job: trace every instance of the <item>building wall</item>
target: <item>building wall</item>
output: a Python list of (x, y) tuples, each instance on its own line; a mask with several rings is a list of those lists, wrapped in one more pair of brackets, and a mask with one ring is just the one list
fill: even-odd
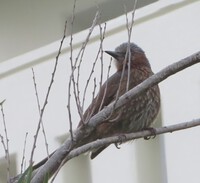
[[(157, 182), (199, 182), (199, 157), (200, 149), (198, 145), (199, 133), (199, 127), (196, 128), (159, 136), (154, 140), (145, 141), (141, 139), (121, 146), (119, 151), (112, 145), (93, 161), (90, 161), (86, 155), (70, 161), (65, 167), (55, 182), (65, 182), (69, 178), (71, 183), (82, 182), (93, 182), (97, 183), (104, 182)], [(154, 71), (157, 72), (168, 65), (177, 61), (198, 51), (200, 39), (199, 35), (200, 29), (200, 24), (198, 18), (200, 15), (199, 9), (200, 5), (199, 1), (180, 1), (159, 1), (159, 2), (138, 10), (135, 16), (135, 25), (133, 29), (132, 40), (144, 49)], [(26, 164), (28, 164), (33, 141), (33, 137), (36, 130), (39, 117), (32, 77), (32, 70), (29, 68), (9, 76), (2, 78), (0, 84), (1, 89), (0, 100), (6, 99), (4, 106), (7, 127), (9, 138), (10, 149), (11, 153), (17, 153), (18, 168), (20, 169), (24, 140), (26, 132), (28, 132), (26, 151)], [(200, 97), (200, 79), (199, 65), (195, 65), (160, 83), (162, 99), (162, 113), (160, 118), (163, 125), (169, 125), (187, 121), (200, 117), (199, 107)], [(64, 45), (66, 49), (60, 58), (53, 86), (43, 120), (48, 141), (50, 152), (59, 146), (60, 138), (69, 131), (69, 125), (67, 112), (68, 84), (70, 72), (70, 62), (68, 48), (70, 39), (68, 37)], [(13, 59), (6, 63), (1, 64), (2, 73), (15, 64), (19, 64), (24, 61), (30, 62), (43, 60), (42, 63), (34, 66), (36, 81), (41, 105), (42, 107), (47, 90), (55, 61), (55, 57), (51, 57), (51, 53), (58, 49), (59, 45), (59, 41), (40, 49)], [(103, 47), (104, 50), (112, 50), (121, 43), (127, 41), (127, 34), (125, 26), (125, 15), (116, 19), (107, 22), (107, 32)], [(89, 45), (87, 46), (83, 60), (80, 82), (80, 88), (84, 88), (89, 72), (98, 50), (99, 42), (96, 36), (100, 34), (97, 27)], [(40, 134), (34, 158), (36, 162), (42, 159), (46, 155), (44, 139), (41, 132)], [(74, 35), (74, 46), (73, 57), (75, 58), (79, 49), (78, 45), (84, 40), (89, 30)], [(79, 120), (74, 102), (72, 99), (72, 107), (73, 127), (75, 128)], [(104, 78), (105, 80), (110, 57), (104, 54)], [(93, 88), (92, 83), (89, 87), (86, 103), (86, 106), (90, 103), (91, 95)], [(95, 71), (94, 76), (98, 78), (100, 74), (99, 68), (100, 62), (98, 62)], [(0, 134), (4, 133), (1, 121)], [(115, 67), (111, 67), (111, 74), (115, 71)], [(5, 156), (1, 149), (0, 156)]]

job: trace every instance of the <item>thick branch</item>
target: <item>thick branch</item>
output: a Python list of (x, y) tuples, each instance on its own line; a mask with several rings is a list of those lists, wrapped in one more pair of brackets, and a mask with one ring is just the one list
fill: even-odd
[[(45, 164), (37, 173), (34, 177), (31, 183), (38, 183), (43, 182), (43, 180), (44, 176), (48, 174), (52, 175), (56, 170), (64, 159), (73, 149), (86, 135), (92, 132), (94, 128), (98, 125), (111, 114), (113, 107), (114, 103), (111, 103), (110, 105), (106, 107), (101, 111), (90, 119), (87, 125), (87, 128), (81, 129), (76, 129), (73, 136), (75, 140), (76, 141), (71, 141), (71, 139), (70, 138), (66, 140), (64, 144), (59, 148)], [(164, 80), (168, 77), (192, 65), (196, 64), (200, 62), (200, 52), (197, 52), (197, 53), (190, 56), (176, 63), (172, 64), (146, 80), (129, 91), (119, 98), (119, 99), (115, 104), (115, 109), (121, 108), (124, 105), (131, 99), (135, 98), (141, 93), (153, 86)], [(146, 135), (150, 135), (150, 131), (144, 133), (149, 133), (149, 134)]]

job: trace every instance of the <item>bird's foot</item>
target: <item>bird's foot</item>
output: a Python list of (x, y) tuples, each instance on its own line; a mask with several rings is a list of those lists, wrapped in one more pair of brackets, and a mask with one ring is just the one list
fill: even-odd
[(120, 149), (119, 145), (121, 144), (118, 143), (114, 143), (115, 147), (118, 149)]
[(143, 138), (146, 140), (148, 140), (152, 138), (153, 140), (156, 136), (156, 132), (155, 128), (150, 127), (143, 130), (149, 130), (152, 134), (152, 136), (147, 136)]
[(115, 143), (114, 143), (117, 149), (120, 149), (119, 145), (120, 145), (126, 140), (126, 136), (123, 134), (122, 134), (118, 136), (119, 140), (119, 142)]

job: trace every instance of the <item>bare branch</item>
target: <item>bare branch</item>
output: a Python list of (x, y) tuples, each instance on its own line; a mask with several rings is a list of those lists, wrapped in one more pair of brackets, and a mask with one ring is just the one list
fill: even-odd
[[(130, 77), (130, 68), (131, 58), (130, 45), (133, 25), (134, 25), (134, 18), (137, 2), (137, 0), (134, 0), (134, 4), (132, 13), (130, 25), (129, 24), (128, 16), (127, 11), (127, 9), (125, 5), (124, 6), (125, 13), (126, 17), (126, 27), (128, 35), (128, 45), (125, 57), (125, 60), (127, 59), (127, 55), (128, 57), (128, 75), (127, 82), (126, 91), (130, 90), (129, 89)], [(124, 62), (124, 68), (126, 64), (126, 63), (127, 62)]]
[[(92, 117), (88, 122), (87, 124), (87, 128), (81, 129), (83, 128), (77, 129), (74, 132), (74, 137), (77, 141), (71, 141), (71, 138), (67, 139), (64, 143), (52, 156), (36, 174), (33, 179), (31, 183), (38, 183), (42, 182), (44, 177), (47, 173), (51, 176), (56, 170), (62, 162), (67, 155), (76, 147), (77, 147), (81, 140), (87, 137), (87, 135), (91, 133), (97, 125), (101, 124), (110, 114), (111, 113), (113, 108), (114, 102), (113, 102), (106, 107), (97, 114)], [(192, 65), (196, 64), (200, 62), (200, 52), (197, 52), (197, 53), (190, 56), (180, 61), (170, 65), (159, 72), (157, 74), (153, 75), (140, 84), (123, 95), (122, 95), (116, 103), (115, 108), (117, 109), (123, 106), (131, 99), (135, 98), (141, 93), (153, 86), (164, 80), (170, 76)], [(145, 136), (147, 136), (151, 135), (151, 132), (147, 131), (145, 131)], [(185, 129), (189, 125), (188, 123), (185, 125)], [(193, 126), (198, 122), (194, 121)], [(172, 132), (172, 129), (168, 130)], [(166, 129), (164, 127), (162, 130)], [(129, 138), (129, 136), (126, 137)]]
[(30, 165), (34, 164), (33, 163), (33, 157), (36, 145), (37, 139), (39, 133), (40, 127), (42, 120), (44, 112), (46, 108), (46, 106), (48, 102), (49, 95), (53, 84), (54, 83), (54, 79), (57, 68), (59, 57), (60, 56), (63, 43), (66, 36), (67, 22), (65, 22), (64, 33), (63, 37), (61, 41), (57, 56), (56, 55), (56, 59), (52, 74), (52, 75), (49, 86), (47, 92), (45, 100), (42, 109), (41, 107), (41, 111), (39, 119), (38, 125), (35, 136), (34, 135), (34, 140), (32, 150), (31, 152)]
[(71, 75), (69, 79), (68, 88), (68, 102), (67, 107), (69, 119), (69, 124), (70, 128), (69, 130), (71, 137), (72, 141), (73, 139), (73, 135), (72, 130), (73, 126), (72, 125), (71, 110), (70, 105), (71, 107), (71, 84), (73, 81), (71, 80), (74, 80), (74, 73), (75, 67), (73, 63), (73, 28), (75, 17), (76, 0), (74, 0), (73, 8), (72, 12), (71, 25), (70, 42), (70, 57), (71, 71), (72, 71)]
[[(106, 29), (106, 24), (105, 22), (104, 27), (102, 32), (102, 28), (101, 24), (99, 24), (100, 36), (100, 43), (98, 52), (95, 60), (93, 64), (93, 65), (89, 78), (88, 78), (84, 92), (83, 99), (83, 105), (82, 109), (84, 106), (85, 97), (88, 85), (92, 75), (94, 71), (94, 68), (96, 64), (97, 59), (98, 59), (100, 53), (101, 68), (100, 70), (101, 72), (99, 86), (99, 88), (101, 88), (103, 79), (103, 42), (105, 37)], [(91, 108), (90, 114), (89, 112), (85, 118), (86, 121), (91, 118), (92, 115), (96, 105), (94, 103), (92, 110)], [(105, 95), (107, 91), (107, 84), (106, 87), (104, 91), (104, 95), (101, 102), (100, 106), (98, 110), (99, 112), (102, 108), (102, 107), (105, 97)], [(111, 66), (111, 61), (110, 64), (108, 68), (108, 70), (107, 79), (108, 79)], [(94, 90), (92, 94), (92, 100), (93, 102), (95, 91), (95, 90)], [(96, 99), (96, 103), (97, 102), (100, 96), (101, 95), (97, 95)], [(94, 89), (95, 89), (96, 89), (96, 85), (95, 84)], [(96, 82), (96, 79), (95, 80)]]
[(100, 31), (100, 48), (101, 54), (100, 55), (101, 67), (100, 71), (101, 71), (100, 81), (99, 84), (100, 88), (101, 88), (103, 81), (103, 42), (105, 38), (106, 28), (106, 22), (104, 25), (103, 32), (102, 29), (101, 25), (99, 25)]
[[(99, 112), (100, 111), (102, 110), (102, 106), (105, 99), (106, 94), (108, 85), (108, 83), (106, 83), (104, 94), (102, 100), (101, 104), (99, 108)], [(109, 78), (111, 66), (112, 60), (112, 59), (111, 57), (110, 62), (108, 67), (107, 76), (107, 80)]]
[[(134, 22), (134, 17), (136, 8), (137, 0), (135, 0), (134, 3), (134, 5), (132, 13), (131, 22), (129, 27), (128, 13), (127, 15), (127, 13), (126, 6), (124, 6), (126, 18), (126, 25), (128, 36), (128, 44), (125, 57), (124, 59), (122, 72), (118, 88), (116, 96), (115, 103), (113, 107), (113, 112), (115, 109), (115, 105), (117, 102), (119, 98), (119, 94), (121, 89), (122, 82), (124, 77), (125, 68), (128, 63), (128, 75), (126, 87), (126, 91), (130, 90), (129, 89), (130, 77), (130, 70), (131, 58), (130, 43), (132, 31), (133, 26)], [(108, 117), (109, 119), (112, 114), (111, 112), (111, 115)]]
[(166, 126), (158, 128), (154, 128), (154, 130), (153, 131), (149, 130), (143, 130), (138, 132), (126, 134), (123, 134), (123, 138), (122, 140), (121, 136), (116, 136), (100, 139), (93, 142), (91, 142), (80, 147), (73, 149), (67, 156), (63, 161), (56, 172), (56, 174), (57, 174), (64, 164), (71, 159), (80, 155), (87, 152), (99, 147), (112, 144), (113, 143), (119, 143), (121, 144), (123, 139), (123, 143), (124, 143), (131, 140), (136, 140), (136, 139), (149, 137), (162, 134), (169, 133), (195, 127), (198, 126), (200, 126), (200, 119), (197, 119), (187, 122), (178, 123), (174, 125)]
[(75, 149), (71, 151), (68, 155), (64, 160), (62, 164), (64, 165), (67, 161), (79, 155), (87, 152), (91, 150), (102, 146), (109, 145), (113, 143), (122, 143), (122, 139), (123, 141), (123, 143), (130, 140), (133, 140), (141, 138), (149, 137), (162, 134), (169, 133), (195, 127), (198, 126), (200, 126), (200, 118), (188, 122), (178, 123), (174, 125), (166, 126), (158, 128), (154, 128), (154, 130), (153, 131), (149, 130), (143, 130), (138, 132), (126, 134), (123, 134), (123, 140), (121, 137), (117, 136), (110, 137), (101, 139), (95, 141), (82, 146)]
[[(141, 138), (149, 137), (162, 134), (169, 133), (195, 127), (198, 126), (200, 126), (200, 119), (196, 119), (188, 122), (178, 123), (174, 125), (166, 126), (158, 128), (154, 128), (154, 131), (148, 130), (143, 130), (138, 132), (126, 134), (123, 134), (123, 143), (129, 141), (129, 140), (133, 140)], [(122, 138), (118, 136), (114, 136), (112, 137), (111, 137), (100, 139), (77, 148), (71, 151), (65, 159), (63, 160), (62, 165), (63, 165), (68, 161), (73, 158), (87, 152), (91, 150), (102, 146), (109, 145), (113, 143), (122, 143)]]
[(26, 143), (27, 138), (28, 134), (27, 132), (25, 135), (24, 146), (23, 147), (23, 151), (21, 163), (21, 173), (22, 175), (25, 165), (24, 167), (25, 157)]
[[(37, 87), (35, 75), (34, 70), (32, 67), (33, 81), (34, 87), (36, 99), (38, 108), (39, 115), (41, 115), (41, 110), (39, 97)], [(47, 139), (44, 126), (43, 120), (41, 118), (41, 123), (43, 135), (44, 137), (46, 150), (47, 152), (47, 156), (49, 156), (49, 152)]]
[(1, 137), (2, 143), (4, 147), (5, 152), (5, 156), (7, 163), (7, 180), (9, 180), (10, 176), (10, 162), (9, 147), (9, 142), (7, 130), (5, 117), (3, 105), (5, 101), (4, 99), (0, 104), (2, 116), (4, 129), (5, 137), (6, 140), (4, 144), (4, 141), (2, 135)]
[[(78, 86), (80, 85), (76, 84), (79, 82), (79, 78), (76, 83), (75, 80), (74, 73), (78, 63), (79, 57), (80, 59), (79, 65), (81, 64), (83, 55), (84, 52), (88, 42), (89, 42), (90, 37), (94, 29), (94, 28), (97, 24), (99, 20), (100, 16), (100, 14), (98, 10), (95, 16), (92, 24), (89, 30), (89, 32), (84, 42), (83, 43), (81, 48), (78, 53), (74, 63), (72, 58), (73, 52), (72, 44), (73, 38), (71, 34), (70, 49), (71, 50), (70, 53), (71, 69), (72, 71), (70, 77), (68, 89), (69, 93), (71, 89), (71, 83), (73, 84), (73, 88), (74, 96), (76, 102), (76, 106), (78, 111), (78, 113), (82, 121), (83, 121), (83, 111), (81, 105), (79, 94), (80, 93), (79, 90)], [(69, 119), (71, 115), (70, 112), (70, 98), (68, 98), (68, 105), (67, 105), (69, 117)], [(79, 68), (78, 70), (78, 78), (79, 76)], [(68, 94), (71, 98), (71, 94), (72, 93)], [(71, 121), (70, 123), (70, 127), (72, 125)]]
[[(87, 91), (88, 86), (91, 79), (93, 72), (94, 74), (94, 69), (99, 56), (100, 54), (101, 68), (101, 73), (100, 80), (99, 84), (101, 88), (102, 84), (103, 78), (103, 42), (105, 37), (106, 25), (106, 23), (102, 32), (102, 28), (100, 24), (99, 23), (100, 35), (100, 43), (98, 51), (94, 62), (93, 61), (93, 65), (91, 71), (87, 80), (86, 85), (84, 90), (82, 106), (82, 109), (84, 109), (85, 98)], [(92, 101), (93, 101), (95, 94), (96, 84), (96, 80), (95, 78), (94, 89), (92, 93)], [(93, 113), (93, 109), (94, 110), (93, 108), (89, 114), (88, 112), (88, 116), (83, 120), (86, 120), (90, 118)], [(100, 105), (99, 111), (101, 110), (101, 106)], [(97, 100), (95, 101), (98, 101), (98, 97), (100, 96), (97, 96)], [(110, 70), (110, 66), (108, 69)], [(102, 102), (103, 104), (103, 99)], [(106, 90), (105, 91), (106, 93)], [(94, 106), (95, 108), (95, 105)]]

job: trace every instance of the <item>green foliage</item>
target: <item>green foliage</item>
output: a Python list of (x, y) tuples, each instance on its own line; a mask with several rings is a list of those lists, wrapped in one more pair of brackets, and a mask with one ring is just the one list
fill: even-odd
[(30, 183), (33, 170), (32, 166), (29, 166), (26, 170), (21, 176), (18, 182), (19, 183)]
[[(31, 181), (33, 171), (33, 167), (31, 166), (29, 166), (21, 176), (18, 182), (19, 183), (30, 183)], [(43, 182), (44, 183), (48, 183), (49, 177), (49, 175), (47, 174), (44, 179)]]

